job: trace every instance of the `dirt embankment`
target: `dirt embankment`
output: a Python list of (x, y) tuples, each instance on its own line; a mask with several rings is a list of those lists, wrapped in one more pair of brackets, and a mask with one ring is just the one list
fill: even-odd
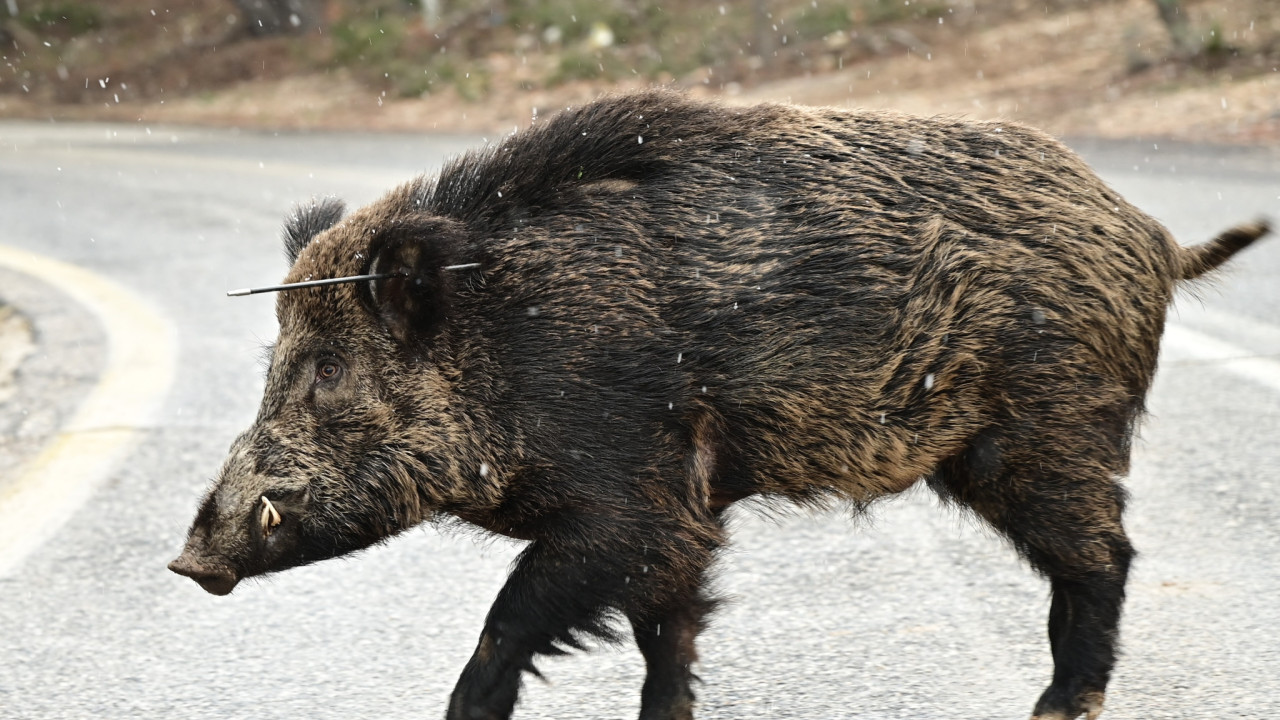
[[(1020, 120), (1061, 135), (1165, 138), (1224, 143), (1280, 143), (1280, 5), (1271, 0), (1186, 0), (1196, 57), (1174, 54), (1168, 32), (1158, 21), (1152, 0), (937, 0), (923, 9), (867, 29), (865, 12), (852, 25), (797, 33), (790, 49), (779, 45), (764, 57), (711, 58), (699, 67), (612, 76), (605, 70), (610, 48), (594, 48), (585, 57), (600, 59), (600, 77), (565, 77), (566, 60), (587, 52), (584, 44), (550, 43), (550, 30), (531, 25), (530, 33), (503, 35), (486, 26), (484, 39), (463, 38), (474, 49), (446, 82), (407, 92), (392, 72), (406, 73), (404, 61), (385, 59), (387, 82), (371, 81), (367, 57), (352, 65), (315, 63), (319, 49), (299, 50), (296, 39), (252, 40), (225, 33), (217, 43), (201, 41), (202, 23), (220, 22), (225, 15), (198, 4), (171, 16), (164, 55), (113, 53), (100, 58), (117, 73), (113, 79), (60, 65), (19, 89), (24, 77), (15, 70), (0, 78), (0, 116), (300, 128), (500, 132), (528, 124), (534, 116), (586, 101), (604, 91), (664, 82), (737, 101), (788, 100), (796, 103), (899, 109), (911, 112)], [(858, 8), (889, 8), (882, 0), (865, 0)], [(483, 88), (468, 84), (472, 71), (484, 77)]]

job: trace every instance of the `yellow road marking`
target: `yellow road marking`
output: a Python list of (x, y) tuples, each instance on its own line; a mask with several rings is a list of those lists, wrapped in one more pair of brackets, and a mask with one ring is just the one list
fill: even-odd
[(93, 313), (103, 326), (108, 342), (108, 357), (98, 381), (70, 419), (33, 460), (18, 470), (17, 479), (0, 486), (0, 578), (13, 572), (29, 554), (59, 530), (127, 454), (143, 429), (153, 421), (174, 378), (177, 341), (171, 324), (130, 290), (85, 269), (20, 249), (0, 245), (0, 266), (35, 277), (54, 287)]

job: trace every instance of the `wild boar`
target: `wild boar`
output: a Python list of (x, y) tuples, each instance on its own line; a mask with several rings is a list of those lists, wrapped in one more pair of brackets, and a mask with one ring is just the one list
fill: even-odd
[(614, 637), (610, 612), (624, 614), (646, 663), (641, 718), (692, 718), (695, 640), (715, 602), (704, 585), (709, 567), (726, 540), (722, 515), (733, 503), (756, 495), (815, 507), (845, 502), (857, 509), (920, 482), (992, 524), (1050, 584), (1049, 636), (1055, 671), (1033, 714), (1042, 720), (1098, 716), (1113, 663), (1131, 546), (1121, 522), (1131, 438), (1155, 369), (1165, 314), (1177, 283), (1201, 276), (1268, 231), (1262, 222), (1231, 229), (1205, 245), (1182, 249), (1164, 227), (1117, 196), (1070, 151), (1043, 133), (1014, 124), (770, 104), (733, 108), (657, 90), (600, 99), (453, 160), (434, 178), (419, 177), (344, 219), (342, 204), (329, 199), (299, 210), (286, 224), (287, 282), (366, 275), (379, 279), (288, 289), (276, 298), (279, 327), (258, 419), (235, 442), (171, 569), (216, 594), (228, 594), (240, 580), (355, 551), (445, 515), (527, 543), (491, 610), (447, 709), (447, 718), (509, 718), (534, 657), (579, 648), (587, 636)]

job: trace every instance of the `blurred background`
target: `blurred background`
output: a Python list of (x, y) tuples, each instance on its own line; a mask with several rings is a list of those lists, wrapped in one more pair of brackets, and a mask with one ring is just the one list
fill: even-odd
[(501, 132), (612, 89), (659, 83), (742, 101), (775, 100), (1017, 119), (1069, 136), (1166, 137), (1205, 142), (1262, 143), (1280, 140), (1280, 4), (1272, 0), (612, 0), (113, 0), (0, 0), (0, 116), (302, 128)]
[[(216, 598), (166, 570), (231, 440), (255, 418), (263, 388), (264, 345), (276, 336), (273, 297), (226, 298), (228, 288), (276, 284), (287, 270), (278, 237), (291, 205), (328, 194), (357, 207), (458, 153), (607, 91), (659, 83), (734, 102), (777, 100), (1023, 120), (1065, 137), (1118, 193), (1192, 244), (1252, 217), (1280, 218), (1280, 0), (552, 0), (0, 0), (0, 119), (0, 163), (0, 719), (80, 720), (440, 718), (518, 544), (427, 526), (349, 560), (301, 567)], [(919, 487), (851, 523), (847, 513), (732, 514), (733, 543), (719, 563), (716, 585), (729, 600), (702, 638), (698, 715), (702, 720), (862, 718), (876, 720), (1024, 718), (1053, 672), (1044, 630), (1048, 588), (998, 538)], [(1127, 526), (1141, 554), (1128, 587), (1121, 663), (1110, 686), (1106, 719), (1280, 718), (1280, 286), (1280, 238), (1271, 238), (1180, 299), (1169, 325), (1148, 418), (1135, 445)], [(518, 718), (635, 718), (645, 665), (631, 643), (542, 662), (548, 682), (528, 681)]]

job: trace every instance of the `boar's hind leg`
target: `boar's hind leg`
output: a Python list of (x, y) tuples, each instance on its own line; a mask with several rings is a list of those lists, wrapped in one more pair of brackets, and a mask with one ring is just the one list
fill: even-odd
[[(1101, 712), (1105, 689), (1115, 661), (1118, 629), (1126, 579), (1133, 551), (1121, 523), (1125, 492), (1114, 479), (1126, 466), (1127, 441), (1115, 438), (1099, 443), (1099, 437), (1013, 439), (991, 432), (982, 434), (965, 454), (944, 465), (930, 483), (945, 497), (970, 507), (1008, 538), (1033, 567), (1050, 580), (1052, 597), (1047, 628), (1054, 665), (1053, 681), (1036, 704), (1033, 717), (1039, 720), (1068, 720), (1084, 714), (1091, 720)], [(1068, 448), (1069, 457), (1046, 456), (1045, 447)]]
[[(451, 696), (447, 720), (503, 720), (509, 718), (517, 700), (523, 672), (536, 673), (533, 656), (562, 654), (568, 648), (580, 649), (582, 636), (617, 639), (607, 623), (610, 610), (623, 610), (632, 621), (650, 669), (642, 718), (690, 719), (687, 667), (685, 649), (692, 650), (692, 636), (700, 615), (664, 614), (662, 608), (678, 608), (678, 598), (698, 598), (698, 585), (719, 541), (719, 528), (674, 527), (669, 519), (634, 519), (603, 527), (562, 528), (560, 533), (534, 541), (522, 553), (489, 612), (478, 646), (467, 664)], [(668, 618), (688, 636), (687, 645), (679, 645), (673, 665), (667, 657), (668, 626), (656, 626)]]

